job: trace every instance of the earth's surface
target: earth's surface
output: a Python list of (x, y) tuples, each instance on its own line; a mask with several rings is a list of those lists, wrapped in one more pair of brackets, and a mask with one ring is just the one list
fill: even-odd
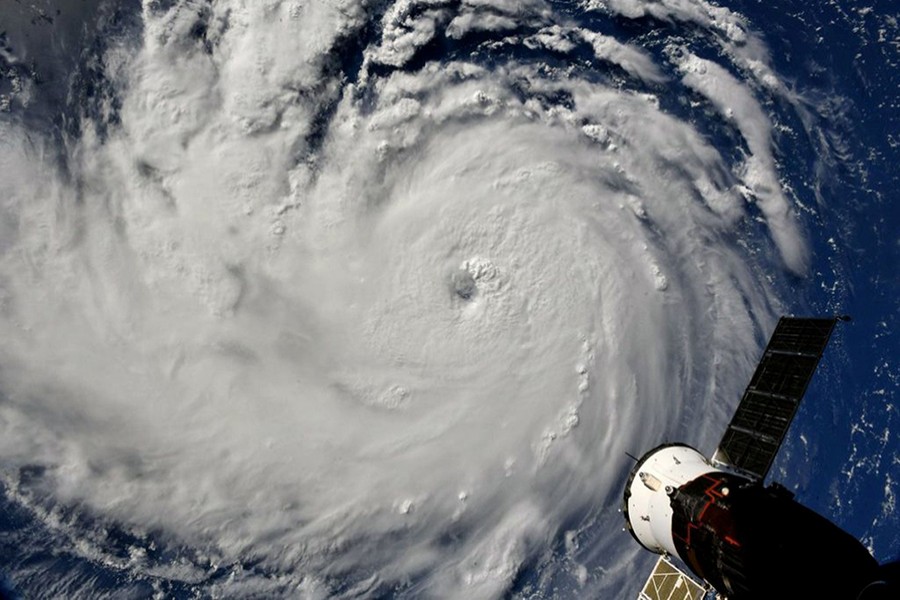
[(854, 316), (838, 328), (770, 477), (863, 541), (881, 562), (900, 553), (897, 329), (900, 287), (900, 16), (893, 0), (825, 1), (588, 0), (208, 1), (0, 1), (0, 571), (0, 593), (21, 598), (280, 597), (634, 598), (653, 560), (624, 533), (618, 508), (632, 455), (668, 440), (713, 450), (779, 314)]

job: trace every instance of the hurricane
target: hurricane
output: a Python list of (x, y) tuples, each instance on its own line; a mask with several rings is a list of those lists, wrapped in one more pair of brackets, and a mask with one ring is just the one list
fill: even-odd
[[(715, 444), (779, 314), (795, 304), (786, 284), (810, 275), (809, 216), (817, 197), (786, 182), (784, 138), (815, 151), (825, 147), (809, 97), (777, 71), (759, 27), (737, 11), (703, 0), (464, 0), (330, 1), (147, 0), (140, 2), (35, 3), (12, 16), (57, 27), (53, 44), (24, 46), (4, 37), (5, 84), (0, 125), (0, 472), (8, 499), (40, 523), (48, 541), (78, 565), (62, 572), (51, 560), (21, 560), (10, 573), (50, 597), (143, 597), (460, 598), (634, 596), (647, 559), (622, 529), (621, 490), (634, 455), (665, 440), (687, 440), (703, 449)], [(27, 75), (35, 56), (58, 76), (51, 86)], [(819, 176), (820, 161), (807, 166), (811, 182)]]

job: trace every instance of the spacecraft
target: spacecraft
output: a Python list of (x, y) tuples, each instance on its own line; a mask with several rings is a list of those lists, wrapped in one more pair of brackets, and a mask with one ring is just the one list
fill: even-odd
[[(848, 318), (780, 318), (750, 382), (711, 459), (685, 444), (664, 444), (645, 453), (634, 465), (625, 487), (623, 511), (628, 531), (642, 547), (661, 555), (639, 596), (639, 600), (699, 600), (710, 597), (731, 600), (790, 599), (875, 600), (900, 598), (900, 562), (880, 565), (861, 542), (822, 516), (798, 503), (791, 492), (778, 483), (765, 484), (765, 479), (837, 323)], [(691, 578), (680, 566), (686, 566), (698, 579)]]

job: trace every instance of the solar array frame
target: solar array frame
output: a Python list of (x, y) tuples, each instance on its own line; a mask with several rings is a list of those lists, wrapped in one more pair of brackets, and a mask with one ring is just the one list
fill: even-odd
[(755, 478), (764, 479), (794, 417), (838, 319), (834, 318), (805, 318), (781, 317), (737, 409), (713, 457), (714, 463), (733, 467)]
[(674, 565), (664, 554), (658, 560), (639, 595), (637, 600), (702, 600), (706, 594), (706, 590), (692, 578)]

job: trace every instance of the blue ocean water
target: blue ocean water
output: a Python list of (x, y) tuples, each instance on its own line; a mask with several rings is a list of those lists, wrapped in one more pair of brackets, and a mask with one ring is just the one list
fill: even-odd
[[(897, 31), (885, 30), (884, 23), (896, 22), (897, 7), (888, 2), (770, 3), (750, 2), (737, 5), (764, 29), (776, 68), (800, 90), (810, 90), (819, 100), (829, 147), (839, 159), (822, 165), (821, 207), (810, 212), (809, 228), (817, 256), (814, 276), (797, 284), (811, 314), (848, 314), (855, 320), (840, 329), (812, 384), (774, 469), (781, 480), (794, 488), (800, 501), (827, 516), (865, 542), (879, 560), (895, 560), (900, 552), (900, 534), (895, 509), (898, 450), (897, 384), (898, 380), (897, 290), (900, 283), (900, 211), (896, 210), (900, 127)], [(783, 152), (788, 173), (804, 172), (816, 159), (799, 145)]]
[[(775, 143), (783, 184), (791, 188), (803, 207), (803, 224), (813, 247), (813, 267), (808, 278), (773, 272), (770, 276), (781, 297), (794, 299), (793, 314), (849, 314), (855, 319), (837, 332), (771, 475), (794, 491), (801, 502), (828, 517), (864, 541), (879, 560), (896, 559), (900, 550), (900, 516), (895, 509), (900, 477), (900, 414), (897, 407), (900, 374), (897, 330), (900, 287), (900, 212), (895, 205), (900, 184), (900, 127), (898, 11), (891, 1), (813, 3), (790, 0), (775, 3), (762, 1), (721, 2), (746, 17), (763, 36), (776, 71), (810, 104), (806, 122), (792, 109), (772, 97), (765, 106), (777, 127)], [(97, 597), (204, 597), (212, 587), (233, 576), (233, 565), (216, 565), (192, 549), (168, 547), (144, 533), (137, 535), (47, 501), (51, 515), (26, 510), (5, 487), (0, 504), (0, 568), (6, 575), (0, 593), (23, 598), (65, 596), (67, 590), (92, 590)], [(488, 35), (437, 39), (406, 67), (413, 71), (429, 60), (467, 58), (487, 68), (508, 60), (542, 60), (550, 67), (575, 69), (579, 78), (614, 82), (624, 74), (613, 68), (598, 70), (587, 53), (573, 65), (571, 56), (554, 56), (543, 49), (489, 48)], [(574, 19), (579, 25), (633, 43), (658, 56), (671, 36), (681, 36), (698, 56), (715, 56), (720, 50), (704, 36), (683, 25), (650, 19), (610, 19), (570, 2), (550, 2), (554, 9)], [(44, 124), (48, 113), (63, 139), (79, 111), (95, 102), (98, 108), (84, 112), (100, 124), (116, 125), (116, 106), (106, 104), (103, 75), (93, 63), (77, 65), (76, 92), (80, 110), (65, 105), (50, 83), (41, 84), (41, 64), (18, 74), (38, 81), (37, 90), (48, 90), (39, 108), (47, 114), (27, 115)], [(743, 148), (733, 129), (687, 101), (684, 93), (667, 96), (648, 83), (666, 111), (695, 123), (726, 156), (739, 156)], [(205, 573), (201, 580), (129, 571), (129, 549), (145, 547), (148, 562), (158, 565), (189, 563)], [(367, 36), (378, 36), (374, 24), (365, 34), (336, 50), (335, 68), (353, 80)], [(126, 4), (105, 23), (105, 36), (137, 36), (140, 27), (136, 4)], [(509, 595), (528, 596), (546, 588), (543, 563), (521, 571)], [(333, 106), (325, 107), (310, 138), (324, 138)], [(623, 544), (631, 543), (626, 534), (594, 530), (579, 543), (588, 555), (591, 537), (621, 536)], [(266, 567), (247, 559), (239, 568), (266, 576)], [(543, 101), (550, 105), (564, 105), (570, 99), (549, 94)], [(39, 19), (22, 27), (59, 27)], [(20, 473), (20, 486), (29, 489), (29, 473)], [(578, 593), (561, 587), (556, 593), (562, 598)], [(388, 6), (384, 3), (372, 13), (375, 22)], [(102, 53), (103, 38), (94, 42), (96, 54)], [(562, 555), (564, 540), (556, 540)]]

